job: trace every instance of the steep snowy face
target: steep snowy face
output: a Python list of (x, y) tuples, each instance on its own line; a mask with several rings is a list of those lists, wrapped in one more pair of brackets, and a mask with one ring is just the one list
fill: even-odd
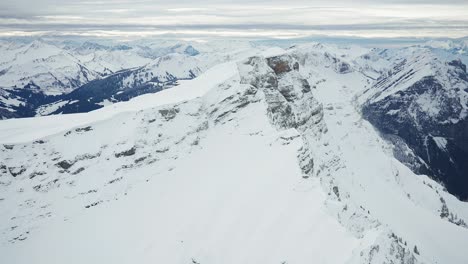
[(413, 50), (411, 55), (394, 64), (393, 68), (380, 77), (376, 82), (373, 87), (364, 92), (360, 99), (364, 102), (363, 109), (363, 115), (394, 142), (397, 147), (396, 156), (413, 168), (415, 172), (429, 174), (443, 182), (449, 191), (464, 200), (468, 198), (468, 109), (468, 77), (465, 66), (461, 60), (446, 60), (439, 57), (430, 50), (417, 48)]

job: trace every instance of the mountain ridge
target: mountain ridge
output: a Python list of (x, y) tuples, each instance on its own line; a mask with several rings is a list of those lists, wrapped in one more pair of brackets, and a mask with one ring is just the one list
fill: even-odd
[[(467, 244), (468, 228), (461, 222), (449, 221), (445, 214), (451, 215), (464, 222), (468, 217), (468, 206), (445, 191), (441, 185), (424, 175), (416, 175), (393, 156), (392, 147), (359, 112), (359, 95), (369, 86), (368, 77), (356, 70), (341, 72), (333, 59), (323, 53), (309, 53), (308, 57), (330, 62), (326, 64), (301, 59), (307, 52), (295, 48), (281, 52), (269, 52), (216, 66), (192, 80), (185, 81), (179, 86), (154, 94), (144, 95), (146, 106), (140, 97), (84, 114), (85, 120), (80, 124), (70, 123), (53, 132), (34, 134), (12, 144), (5, 144), (18, 135), (7, 135), (1, 152), (4, 162), (2, 212), (8, 221), (2, 222), (2, 231), (10, 241), (4, 241), (0, 250), (5, 258), (26, 264), (32, 258), (39, 262), (61, 259), (78, 263), (89, 261), (125, 263), (132, 261), (149, 263), (155, 260), (171, 263), (191, 262), (212, 263), (223, 261), (230, 263), (289, 262), (313, 261), (335, 263), (464, 263), (467, 257), (458, 245)], [(56, 248), (62, 239), (62, 233), (71, 239), (71, 244), (52, 255), (44, 254), (50, 246)], [(32, 119), (0, 121), (9, 126), (31, 123), (25, 126), (34, 126)], [(68, 259), (75, 246), (81, 246), (81, 252), (72, 260)], [(41, 117), (45, 120), (66, 120), (64, 115)], [(103, 241), (113, 241), (111, 245), (95, 250)], [(352, 59), (342, 61), (355, 68)], [(117, 126), (121, 129), (119, 133), (111, 133)], [(20, 208), (18, 213), (10, 208)]]

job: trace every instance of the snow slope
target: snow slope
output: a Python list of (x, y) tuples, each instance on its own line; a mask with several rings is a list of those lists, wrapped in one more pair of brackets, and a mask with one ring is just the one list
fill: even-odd
[[(343, 263), (351, 254), (356, 241), (337, 221), (327, 214), (323, 204), (326, 195), (321, 191), (317, 180), (308, 183), (302, 179), (295, 159), (296, 145), (285, 147), (278, 143), (271, 147), (270, 137), (250, 136), (246, 133), (264, 130), (268, 123), (246, 113), (239, 125), (244, 128), (235, 133), (234, 127), (229, 126), (214, 128), (203, 137), (201, 148), (190, 147), (190, 157), (179, 157), (180, 160), (163, 169), (159, 165), (143, 167), (132, 172), (133, 177), (124, 172), (113, 177), (125, 176), (120, 183), (111, 183), (103, 193), (115, 192), (115, 197), (98, 194), (84, 199), (90, 202), (119, 199), (95, 208), (84, 208), (86, 201), (77, 202), (78, 211), (64, 217), (58, 215), (29, 239), (2, 249), (3, 260), (27, 264), (32, 258), (38, 263), (81, 263), (85, 262), (142, 263), (162, 262), (167, 263), (185, 263), (193, 261), (204, 263), (261, 263), (286, 261), (290, 262), (315, 261), (319, 263)], [(64, 239), (70, 242), (58, 251), (52, 250), (63, 243)], [(76, 191), (88, 191), (85, 186), (79, 186)], [(180, 125), (166, 132), (172, 134)], [(89, 171), (88, 177), (92, 182), (93, 173)], [(333, 253), (339, 247), (341, 254)], [(326, 240), (316, 239), (327, 236)], [(47, 241), (44, 245), (38, 241)]]
[[(287, 51), (274, 49), (240, 61), (222, 64), (173, 89), (112, 105), (90, 113), (74, 115), (76, 119), (59, 116), (0, 121), (3, 146), (0, 153), (0, 233), (0, 254), (6, 263), (81, 263), (85, 262), (144, 263), (466, 263), (468, 259), (463, 249), (468, 242), (468, 206), (446, 192), (442, 186), (423, 175), (417, 175), (393, 157), (392, 146), (361, 116), (356, 98), (368, 85), (369, 76), (357, 70), (341, 71), (333, 57), (315, 49), (308, 51), (298, 47)], [(443, 218), (445, 213), (457, 216), (458, 224)], [(353, 69), (355, 64), (347, 59), (341, 59)], [(44, 123), (35, 133), (29, 131)]]
[(146, 94), (135, 98), (130, 101), (117, 103), (91, 112), (74, 114), (28, 118), (3, 120), (1, 121), (2, 127), (0, 131), (0, 143), (8, 144), (32, 141), (36, 139), (57, 133), (77, 127), (104, 120), (123, 112), (133, 111), (137, 111), (161, 105), (172, 104), (193, 99), (202, 95), (221, 82), (235, 74), (235, 64), (231, 62), (218, 65), (208, 70), (206, 73), (191, 81), (180, 81), (180, 84), (172, 89), (164, 90), (156, 94)]

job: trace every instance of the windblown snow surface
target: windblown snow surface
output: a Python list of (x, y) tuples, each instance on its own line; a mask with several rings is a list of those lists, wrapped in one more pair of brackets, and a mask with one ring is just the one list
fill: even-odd
[(467, 222), (468, 206), (446, 192), (442, 186), (423, 175), (416, 175), (393, 157), (391, 147), (360, 114), (354, 98), (368, 86), (369, 77), (358, 71), (342, 71), (327, 64), (328, 58), (315, 47), (305, 46), (286, 51), (266, 52), (262, 55), (216, 66), (195, 79), (159, 93), (138, 97), (128, 102), (115, 104), (90, 113), (0, 121), (0, 231), (0, 256), (3, 263), (271, 263), (468, 263), (465, 247), (468, 243), (468, 229), (463, 225), (456, 225), (441, 217), (441, 213), (450, 213)]

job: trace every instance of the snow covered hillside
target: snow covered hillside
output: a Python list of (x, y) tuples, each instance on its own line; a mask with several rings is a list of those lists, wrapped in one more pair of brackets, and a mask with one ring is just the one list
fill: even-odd
[(403, 50), (404, 57), (399, 54), (392, 54), (400, 59), (395, 61), (391, 69), (386, 72), (360, 97), (360, 101), (364, 102), (363, 115), (385, 134), (397, 146), (396, 155), (416, 172), (432, 175), (444, 183), (448, 190), (464, 200), (468, 198), (468, 80), (466, 65), (462, 62), (468, 59), (464, 56), (441, 56), (440, 52), (436, 52), (428, 48), (409, 48)]
[[(425, 175), (417, 175), (394, 156), (394, 145), (361, 115), (361, 107), (381, 93), (373, 83), (394, 61), (377, 56), (383, 50), (368, 50), (357, 47), (342, 49), (311, 44), (284, 50), (276, 48), (260, 51), (246, 58), (247, 52), (235, 60), (212, 67), (193, 80), (182, 81), (181, 85), (153, 94), (148, 94), (86, 113), (6, 120), (0, 121), (0, 251), (4, 263), (350, 263), (468, 263), (464, 248), (468, 243), (468, 205), (447, 192), (442, 185)], [(368, 97), (364, 96), (367, 89), (379, 91)]]
[(32, 42), (0, 41), (0, 75), (0, 118), (4, 119), (42, 115), (87, 112), (115, 102), (125, 101), (142, 94), (158, 92), (176, 85), (178, 81), (193, 78), (213, 65), (258, 52), (248, 42), (244, 42), (223, 46), (219, 43), (197, 43), (191, 44), (184, 42), (159, 41), (146, 43), (134, 42), (123, 44), (104, 45), (92, 42), (54, 41), (38, 39)]

